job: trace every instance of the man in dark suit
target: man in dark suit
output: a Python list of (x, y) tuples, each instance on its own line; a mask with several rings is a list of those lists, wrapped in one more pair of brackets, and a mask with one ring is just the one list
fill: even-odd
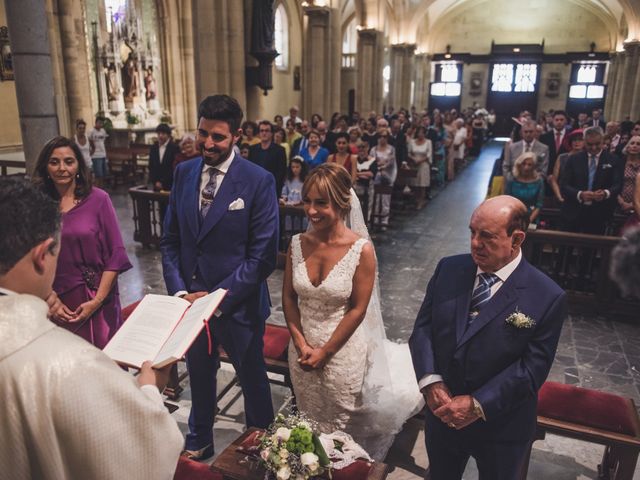
[(409, 342), (415, 371), (428, 408), (426, 419), (426, 443), (432, 480), (460, 480), (470, 455), (475, 457), (481, 479), (519, 479), (535, 432), (537, 393), (547, 377), (554, 358), (566, 310), (566, 295), (554, 282), (532, 266), (522, 257), (521, 248), (529, 222), (527, 209), (522, 202), (510, 196), (498, 196), (483, 202), (474, 212), (470, 220), (471, 254), (443, 258), (430, 281)]
[(283, 147), (273, 142), (273, 125), (268, 121), (264, 120), (259, 123), (259, 133), (260, 143), (251, 146), (249, 152), (249, 160), (253, 163), (260, 166), (271, 173), (275, 179), (276, 197), (279, 198), (281, 193), (287, 171), (286, 152)]
[(180, 151), (179, 146), (174, 143), (171, 138), (171, 130), (170, 126), (164, 123), (160, 123), (156, 129), (158, 140), (151, 148), (149, 152), (149, 180), (155, 190), (171, 190), (173, 179), (173, 165), (175, 157)]
[(603, 131), (597, 127), (592, 127), (585, 130), (584, 135), (585, 151), (569, 157), (566, 164), (561, 177), (561, 191), (565, 200), (560, 208), (565, 230), (582, 233), (605, 234), (607, 222), (612, 218), (616, 203), (617, 196), (621, 193), (624, 170), (624, 163), (616, 156), (603, 150)]
[(592, 112), (592, 116), (590, 120), (589, 121), (589, 126), (598, 127), (602, 129), (604, 131), (606, 127), (606, 122), (602, 119), (601, 114), (601, 110), (599, 109), (594, 109)]
[(544, 144), (548, 147), (549, 154), (548, 171), (544, 173), (548, 175), (552, 173), (558, 156), (569, 151), (570, 147), (566, 141), (569, 130), (566, 129), (567, 121), (567, 117), (565, 111), (559, 110), (554, 112), (553, 119), (553, 129), (550, 131), (540, 136), (540, 142)]
[(187, 355), (187, 366), (191, 382), (192, 404), (184, 453), (192, 458), (203, 459), (213, 455), (213, 425), (216, 408), (216, 374), (219, 367), (218, 346), (222, 346), (231, 359), (243, 391), (246, 425), (266, 428), (273, 421), (273, 408), (263, 355), (263, 337), (266, 319), (270, 314), (270, 301), (266, 280), (275, 268), (278, 242), (278, 204), (275, 195), (275, 181), (272, 174), (235, 154), (233, 147), (242, 134), (240, 128), (243, 112), (236, 100), (226, 95), (214, 95), (203, 100), (199, 105), (198, 143), (202, 156), (178, 164), (165, 219), (161, 247), (164, 279), (169, 294), (181, 296), (190, 302), (218, 288), (228, 289), (227, 295), (205, 329), (195, 341)]
[(302, 136), (294, 141), (291, 147), (291, 153), (290, 158), (292, 158), (300, 153), (301, 150), (308, 148), (308, 134), (310, 130), (309, 123), (307, 120), (303, 120), (300, 124), (300, 132)]

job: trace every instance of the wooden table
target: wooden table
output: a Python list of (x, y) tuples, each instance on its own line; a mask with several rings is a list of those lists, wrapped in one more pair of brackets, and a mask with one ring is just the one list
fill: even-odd
[[(241, 446), (247, 437), (262, 430), (255, 428), (250, 428), (238, 438), (221, 453), (211, 466), (212, 471), (222, 474), (225, 479), (230, 480), (263, 480), (265, 475), (265, 469), (260, 463), (259, 459), (249, 455), (243, 451)], [(387, 465), (380, 462), (375, 462), (370, 470), (366, 480), (384, 480), (387, 475)]]

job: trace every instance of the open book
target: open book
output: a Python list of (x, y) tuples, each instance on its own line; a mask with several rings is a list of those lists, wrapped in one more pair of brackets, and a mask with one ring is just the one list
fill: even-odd
[(191, 304), (182, 298), (171, 296), (151, 294), (146, 295), (103, 350), (110, 358), (123, 365), (139, 368), (145, 360), (152, 360), (154, 368), (161, 368), (183, 358), (193, 342), (221, 303), (227, 291), (223, 289), (219, 289), (198, 299)]

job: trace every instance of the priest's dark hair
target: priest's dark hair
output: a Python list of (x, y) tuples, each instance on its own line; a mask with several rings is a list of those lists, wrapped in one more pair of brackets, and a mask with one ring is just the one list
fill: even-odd
[(199, 105), (198, 110), (198, 119), (202, 118), (210, 120), (218, 120), (226, 122), (234, 135), (240, 127), (243, 116), (243, 111), (236, 99), (227, 95), (221, 94), (206, 97)]
[[(33, 248), (49, 238), (57, 239), (61, 220), (58, 202), (53, 199), (26, 179), (20, 176), (6, 176), (0, 178), (0, 234), (0, 275), (4, 275), (10, 270)], [(52, 243), (51, 249), (56, 248), (57, 241)]]

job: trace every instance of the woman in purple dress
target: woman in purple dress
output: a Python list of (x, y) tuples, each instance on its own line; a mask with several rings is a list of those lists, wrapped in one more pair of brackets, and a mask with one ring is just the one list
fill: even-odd
[(132, 268), (126, 253), (113, 206), (107, 193), (97, 188), (92, 188), (87, 169), (83, 161), (81, 152), (73, 141), (64, 137), (55, 137), (45, 145), (39, 156), (34, 174), (34, 181), (49, 195), (60, 202), (60, 207), (63, 217), (60, 247), (57, 270), (53, 288), (61, 303), (50, 313), (54, 322), (86, 339), (101, 350), (122, 324), (121, 309), (117, 285), (118, 274)]

